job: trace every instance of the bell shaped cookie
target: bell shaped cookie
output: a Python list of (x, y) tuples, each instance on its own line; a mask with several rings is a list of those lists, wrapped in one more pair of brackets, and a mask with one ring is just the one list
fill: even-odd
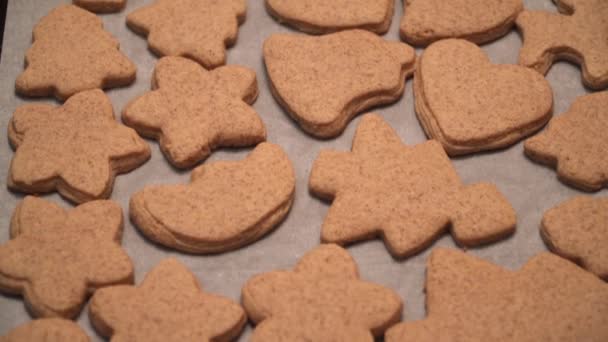
[(212, 149), (222, 146), (245, 146), (254, 145), (265, 140), (266, 136), (265, 126), (251, 105), (256, 99), (258, 92), (255, 72), (247, 68), (238, 66), (223, 66), (209, 72), (193, 61), (179, 57), (165, 57), (160, 60), (155, 69), (153, 77), (153, 90), (134, 100), (124, 109), (122, 117), (124, 122), (138, 131), (142, 135), (152, 137), (159, 140), (162, 151), (174, 166), (182, 168), (191, 167), (209, 156)]
[(431, 45), (423, 52), (416, 67), (414, 84), (416, 111), (419, 120), (428, 136), (441, 142), (449, 155), (454, 156), (507, 147), (540, 129), (551, 118), (553, 100), (552, 89), (543, 76), (529, 69), (516, 65), (492, 64), (483, 50), (468, 41), (452, 39), (437, 42)]
[(90, 90), (75, 95), (59, 107), (40, 104), (23, 105), (17, 109), (9, 123), (8, 133), (9, 139), (16, 151), (11, 162), (8, 179), (8, 187), (14, 190), (27, 193), (39, 193), (57, 191), (63, 196), (77, 203), (106, 198), (111, 195), (115, 174), (124, 173), (136, 168), (148, 160), (150, 153), (149, 145), (131, 129), (116, 122), (110, 100), (101, 90)]
[(125, 6), (127, 0), (73, 0), (74, 4), (81, 7), (93, 12), (100, 13), (109, 13), (118, 12), (122, 10)]
[(374, 34), (363, 30), (350, 30), (317, 37), (289, 34), (274, 34), (264, 42), (264, 58), (271, 84), (273, 94), (283, 108), (306, 132), (317, 137), (325, 138), (334, 137), (341, 134), (352, 117), (370, 107), (393, 102), (400, 98), (404, 90), (406, 77), (412, 73), (415, 62), (415, 52), (411, 47), (403, 43), (386, 41)]
[(286, 154), (277, 144), (261, 143), (242, 161), (221, 161), (201, 165), (192, 172), (190, 183), (177, 185), (150, 185), (137, 193), (130, 199), (130, 215), (132, 220), (142, 233), (150, 239), (170, 248), (193, 253), (215, 253), (235, 249), (258, 239), (280, 223), (287, 214), (292, 204), (295, 191), (295, 177), (292, 165)]
[(111, 337), (111, 341), (149, 342), (147, 341), (181, 341), (185, 342), (212, 341), (230, 341), (239, 335), (246, 322), (244, 310), (236, 303), (226, 298), (204, 292), (195, 276), (181, 263), (175, 259), (171, 258), (162, 261), (148, 273), (139, 286), (121, 285), (105, 288), (96, 292), (91, 301), (89, 314), (94, 327), (102, 336)]
[(64, 341), (79, 342), (90, 342), (91, 340), (81, 328), (74, 321), (55, 318), (48, 318), (31, 321), (21, 325), (10, 331), (5, 335), (0, 337), (0, 342), (60, 342)]
[(89, 294), (102, 287), (116, 284), (131, 283), (133, 278), (133, 268), (130, 258), (120, 245), (123, 223), (122, 209), (115, 202), (104, 200), (88, 202), (68, 211), (51, 202), (39, 198), (28, 196), (15, 209), (10, 225), (11, 240), (0, 246), (0, 290), (23, 295), (32, 315), (36, 317), (57, 317), (74, 318), (79, 313)]
[(243, 304), (249, 316), (257, 325), (251, 337), (251, 342), (266, 341), (361, 341), (374, 342), (374, 336), (381, 337), (386, 329), (400, 320), (402, 303), (398, 295), (392, 290), (370, 282), (363, 281), (359, 277), (356, 263), (344, 249), (332, 244), (320, 246), (303, 256), (293, 271), (274, 271), (258, 275), (250, 279), (243, 288), (242, 293)]
[(440, 144), (433, 140), (411, 147), (403, 144), (393, 129), (376, 114), (367, 114), (362, 119), (356, 131), (351, 152), (341, 152), (330, 150), (321, 151), (312, 168), (309, 181), (310, 191), (324, 199), (333, 200), (321, 230), (321, 241), (345, 244), (381, 236), (394, 257), (405, 257), (416, 253), (427, 247), (440, 235), (449, 229), (457, 242), (464, 246), (474, 246), (504, 238), (515, 230), (516, 219), (514, 210), (506, 199), (493, 184), (481, 183), (467, 186), (463, 185)]
[(119, 44), (117, 40), (104, 30), (102, 20), (92, 13), (73, 5), (62, 5), (52, 10), (49, 14), (41, 19), (34, 29), (32, 46), (27, 52), (25, 58), (26, 70), (16, 79), (16, 91), (22, 95), (39, 97), (53, 95), (59, 99), (64, 100), (81, 91), (99, 88), (110, 88), (128, 85), (134, 81), (136, 76), (136, 66), (123, 54), (119, 50)]

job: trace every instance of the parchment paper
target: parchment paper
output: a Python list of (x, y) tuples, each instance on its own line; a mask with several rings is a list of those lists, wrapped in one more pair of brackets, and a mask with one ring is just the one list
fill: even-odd
[[(245, 65), (256, 70), (260, 94), (254, 106), (266, 124), (269, 141), (280, 144), (287, 152), (296, 169), (297, 187), (295, 202), (289, 216), (274, 232), (257, 242), (233, 252), (211, 256), (193, 256), (158, 247), (140, 235), (127, 218), (129, 196), (147, 184), (160, 183), (171, 184), (189, 181), (189, 172), (178, 172), (167, 163), (155, 142), (151, 140), (152, 159), (131, 173), (117, 177), (111, 198), (121, 204), (125, 217), (123, 245), (133, 261), (136, 273), (136, 283), (163, 258), (174, 256), (186, 264), (197, 276), (206, 290), (239, 300), (242, 285), (253, 275), (281, 268), (291, 268), (302, 255), (319, 244), (320, 228), (329, 205), (311, 196), (308, 191), (307, 184), (310, 168), (320, 149), (327, 148), (349, 150), (358, 119), (353, 120), (339, 138), (323, 141), (314, 139), (302, 132), (271, 97), (262, 57), (262, 44), (272, 33), (293, 31), (273, 20), (265, 11), (263, 0), (248, 0), (247, 21), (240, 27), (237, 45), (228, 50), (228, 63)], [(512, 237), (482, 248), (470, 249), (470, 253), (511, 269), (518, 269), (532, 256), (546, 249), (538, 231), (543, 212), (558, 203), (581, 193), (559, 182), (554, 171), (529, 161), (523, 154), (523, 144), (519, 143), (507, 149), (452, 160), (464, 183), (484, 181), (494, 182), (512, 203), (518, 214), (517, 231)], [(0, 68), (0, 130), (3, 136), (0, 142), (0, 178), (4, 182), (13, 153), (6, 138), (7, 124), (16, 106), (37, 101), (57, 103), (51, 99), (37, 100), (21, 98), (14, 93), (14, 80), (23, 69), (25, 52), (30, 47), (32, 30), (37, 21), (55, 6), (68, 1), (54, 0), (10, 0)], [(422, 319), (425, 315), (424, 277), (426, 260), (433, 247), (454, 245), (451, 235), (445, 235), (432, 246), (416, 256), (398, 262), (391, 257), (380, 240), (363, 242), (347, 248), (358, 263), (362, 278), (388, 286), (398, 292), (404, 301), (404, 320)], [(117, 116), (128, 101), (150, 89), (150, 77), (158, 58), (148, 51), (146, 40), (129, 30), (125, 23), (126, 14), (151, 0), (128, 0), (127, 8), (120, 13), (102, 16), (106, 29), (120, 40), (121, 50), (138, 65), (137, 80), (132, 86), (108, 91)], [(402, 100), (391, 105), (375, 109), (391, 124), (407, 144), (422, 143), (426, 138), (415, 116), (413, 101), (412, 82), (410, 78)], [(558, 115), (566, 111), (576, 97), (587, 93), (581, 82), (579, 68), (567, 63), (557, 63), (547, 76), (554, 90), (554, 114)], [(0, 335), (31, 319), (20, 297), (0, 295)], [(516, 63), (521, 40), (517, 32), (513, 31), (499, 40), (483, 46), (495, 63)], [(9, 220), (15, 205), (24, 196), (9, 191), (3, 186), (0, 190), (0, 244), (9, 239)], [(230, 150), (224, 149), (214, 153), (206, 162), (243, 158), (251, 149)], [(391, 30), (383, 37), (388, 40), (399, 40), (398, 27), (403, 11), (401, 1), (397, 1)], [(95, 342), (103, 340), (93, 330), (85, 307), (77, 320)], [(556, 11), (550, 0), (526, 0), (527, 8)], [(54, 193), (45, 197), (65, 207), (72, 206)], [(247, 341), (252, 329), (249, 325), (239, 341)], [(594, 195), (606, 195), (608, 191), (604, 190)]]

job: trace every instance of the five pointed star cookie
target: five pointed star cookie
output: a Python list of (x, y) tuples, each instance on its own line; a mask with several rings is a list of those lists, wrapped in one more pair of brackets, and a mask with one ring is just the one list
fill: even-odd
[(226, 59), (226, 46), (232, 46), (236, 41), (239, 25), (245, 21), (246, 9), (246, 0), (156, 0), (153, 4), (142, 7), (129, 14), (127, 18), (127, 24), (132, 30), (143, 35), (148, 35), (149, 48), (155, 53), (161, 56), (181, 56), (191, 58), (207, 68), (214, 68), (225, 63)]
[(115, 120), (111, 103), (108, 97), (99, 89), (82, 92), (72, 97), (61, 107), (46, 105), (25, 105), (18, 108), (9, 123), (9, 138), (16, 151), (10, 166), (8, 185), (12, 189), (28, 193), (50, 192), (56, 190), (62, 195), (77, 203), (109, 197), (112, 190), (115, 174), (127, 172), (143, 164), (150, 157), (150, 147), (131, 128), (121, 125)]
[(376, 114), (368, 114), (363, 117), (354, 137), (352, 152), (322, 151), (312, 167), (309, 183), (311, 191), (319, 196), (333, 201), (323, 225), (321, 236), (323, 241), (343, 244), (366, 239), (379, 235), (383, 237), (390, 251), (397, 257), (409, 256), (428, 246), (436, 237), (450, 227), (452, 234), (458, 243), (467, 246), (477, 245), (502, 238), (514, 231), (516, 220), (514, 209), (493, 184), (483, 183), (467, 186), (463, 185), (440, 144), (434, 140), (412, 147), (405, 146), (391, 127)]
[(145, 278), (140, 286), (114, 286), (97, 291), (91, 300), (90, 317), (94, 326), (103, 336), (111, 337), (112, 341), (150, 342), (173, 341), (230, 341), (239, 335), (246, 322), (245, 313), (239, 305), (226, 298), (203, 292), (195, 276), (180, 262), (172, 258), (161, 261)]
[(159, 139), (162, 151), (174, 166), (184, 168), (193, 166), (198, 162), (208, 157), (212, 149), (221, 146), (245, 146), (254, 145), (265, 140), (266, 134), (264, 125), (255, 110), (250, 106), (256, 99), (258, 92), (255, 72), (244, 67), (236, 66), (224, 66), (211, 71), (206, 70), (195, 62), (179, 57), (165, 57), (160, 60), (155, 69), (153, 77), (153, 90), (131, 102), (123, 111), (123, 121), (143, 135)]
[(76, 342), (90, 342), (91, 340), (81, 328), (74, 322), (69, 320), (53, 318), (35, 320), (19, 326), (9, 332), (5, 335), (0, 337), (0, 342), (61, 342), (65, 341)]
[(51, 202), (39, 198), (28, 196), (17, 206), (11, 221), (11, 240), (0, 246), (0, 289), (12, 293), (22, 294), (34, 316), (73, 318), (78, 314), (88, 295), (100, 287), (121, 283), (131, 283), (133, 276), (133, 267), (128, 255), (120, 247), (123, 222), (122, 210), (119, 205), (111, 201), (104, 200), (89, 202), (68, 211)]
[(608, 2), (604, 0), (554, 0), (561, 15), (543, 11), (523, 11), (516, 20), (516, 24), (523, 35), (524, 44), (520, 52), (519, 64), (531, 67), (542, 73), (546, 73), (555, 60), (561, 59), (575, 62), (581, 65), (584, 84), (591, 88), (598, 89), (608, 87), (608, 47)]
[(426, 281), (426, 295), (427, 318), (420, 321), (401, 323), (388, 330), (385, 338), (386, 342), (410, 341), (428, 342), (435, 341), (490, 341), (521, 342), (544, 341), (606, 341), (608, 337), (608, 286), (599, 279), (568, 261), (550, 253), (541, 253), (531, 259), (518, 271), (511, 271), (456, 250), (437, 248), (432, 253), (428, 261)]
[(249, 317), (258, 324), (250, 341), (374, 341), (374, 336), (382, 336), (385, 330), (400, 319), (402, 308), (402, 301), (395, 292), (379, 285), (360, 280), (355, 262), (345, 250), (335, 245), (322, 245), (303, 256), (293, 271), (275, 271), (255, 276), (247, 282), (242, 291), (242, 300)]

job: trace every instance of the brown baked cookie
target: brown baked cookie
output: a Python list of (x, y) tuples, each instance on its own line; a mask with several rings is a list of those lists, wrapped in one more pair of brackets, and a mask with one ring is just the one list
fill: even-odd
[(127, 25), (135, 32), (147, 36), (149, 47), (154, 53), (160, 56), (181, 56), (193, 59), (208, 69), (225, 64), (226, 58), (226, 47), (232, 46), (236, 42), (239, 25), (245, 21), (246, 13), (246, 0), (157, 0), (153, 3), (140, 8), (129, 14), (127, 18)]
[(323, 34), (342, 30), (358, 28), (368, 30), (380, 34), (386, 33), (390, 26), (394, 8), (394, 0), (335, 0), (331, 1), (323, 0), (266, 0), (266, 7), (269, 13), (281, 23), (285, 23), (301, 31), (314, 34)]
[(608, 91), (578, 97), (567, 112), (551, 120), (547, 129), (526, 141), (524, 145), (526, 155), (536, 161), (556, 168), (558, 176), (562, 181), (578, 188), (589, 191), (598, 190), (608, 185), (608, 140), (605, 135), (608, 130)]
[(240, 161), (221, 161), (201, 165), (192, 172), (190, 184), (148, 186), (133, 196), (130, 202), (130, 215), (132, 220), (142, 233), (150, 239), (168, 247), (192, 253), (213, 253), (231, 250), (253, 242), (268, 232), (282, 221), (287, 214), (292, 204), (295, 191), (295, 177), (292, 165), (287, 156), (277, 144), (260, 143), (247, 158)]
[(335, 245), (322, 245), (303, 256), (293, 271), (275, 271), (258, 275), (250, 279), (242, 289), (242, 302), (251, 320), (257, 324), (250, 341), (373, 341), (375, 337), (383, 336), (386, 329), (400, 320), (402, 308), (402, 302), (398, 295), (390, 289), (370, 282), (363, 281), (359, 277), (356, 263), (345, 250)]
[(608, 243), (608, 198), (597, 198), (577, 196), (547, 211), (542, 219), (541, 234), (544, 240), (552, 251), (561, 256), (576, 262), (603, 279), (608, 281), (608, 251), (606, 247)]
[(516, 218), (514, 210), (506, 199), (493, 184), (481, 183), (468, 186), (463, 185), (440, 144), (432, 140), (413, 147), (403, 144), (394, 130), (377, 115), (368, 113), (361, 120), (354, 137), (352, 152), (341, 152), (330, 150), (321, 151), (312, 168), (309, 183), (310, 190), (321, 198), (333, 201), (322, 227), (321, 236), (322, 241), (344, 244), (381, 236), (392, 254), (397, 257), (405, 257), (419, 252), (449, 228), (456, 241), (462, 246), (474, 246), (504, 238), (515, 230)]
[(121, 125), (115, 121), (112, 105), (108, 97), (99, 89), (78, 93), (59, 107), (50, 105), (32, 104), (18, 107), (9, 123), (8, 132), (9, 139), (16, 151), (10, 166), (8, 181), (9, 188), (26, 193), (39, 193), (56, 191), (72, 201), (80, 203), (96, 199), (107, 198), (111, 195), (115, 174), (127, 172), (143, 164), (150, 157), (150, 147), (132, 129)]
[(132, 342), (149, 341), (230, 341), (239, 335), (246, 322), (246, 316), (241, 306), (229, 299), (204, 292), (195, 276), (177, 259), (170, 258), (162, 261), (147, 274), (140, 286), (119, 285), (98, 290), (91, 299), (89, 314), (93, 325), (100, 334), (114, 341), (128, 341)]
[(131, 84), (136, 79), (136, 66), (123, 54), (119, 50), (119, 44), (117, 40), (104, 30), (102, 20), (92, 13), (73, 5), (62, 5), (54, 9), (35, 26), (33, 34), (33, 43), (25, 57), (26, 69), (16, 80), (16, 91), (22, 95), (31, 96), (49, 96), (53, 95), (63, 101), (77, 92), (98, 88), (112, 88)]
[(518, 16), (516, 23), (523, 36), (523, 46), (520, 52), (519, 64), (533, 68), (541, 73), (545, 74), (556, 60), (566, 60), (581, 65), (583, 83), (587, 86), (594, 89), (600, 89), (608, 87), (608, 27), (608, 3), (604, 0), (554, 0), (561, 14), (556, 14), (544, 11), (524, 11)]
[(177, 167), (184, 168), (193, 166), (208, 157), (213, 149), (222, 146), (245, 146), (254, 145), (265, 140), (266, 134), (264, 125), (257, 113), (250, 105), (255, 101), (258, 91), (255, 72), (247, 68), (238, 66), (224, 66), (209, 72), (193, 61), (180, 57), (164, 57), (158, 62), (153, 75), (153, 90), (134, 100), (124, 109), (122, 117), (125, 123), (137, 130), (140, 134), (158, 139), (162, 150), (172, 164)]
[(91, 340), (81, 328), (75, 323), (69, 320), (54, 318), (48, 318), (31, 321), (25, 324), (20, 325), (3, 336), (0, 336), (0, 342), (63, 342), (67, 341), (74, 342), (90, 342)]
[(57, 317), (74, 318), (80, 311), (88, 295), (97, 289), (109, 285), (133, 282), (133, 267), (128, 255), (120, 246), (123, 223), (122, 209), (115, 202), (104, 200), (88, 202), (68, 211), (51, 202), (36, 197), (28, 196), (17, 207), (12, 217), (10, 229), (11, 240), (0, 246), (0, 290), (23, 295), (32, 315), (36, 317)]
[(122, 10), (125, 6), (127, 0), (73, 0), (74, 4), (81, 7), (93, 12), (100, 13), (109, 13), (118, 12)]
[(414, 84), (416, 111), (419, 120), (428, 136), (439, 141), (451, 156), (459, 155), (507, 147), (538, 130), (551, 118), (553, 98), (551, 87), (543, 76), (529, 69), (515, 65), (498, 65), (492, 64), (486, 54), (474, 44), (464, 40), (451, 39), (439, 41), (431, 45), (423, 52), (416, 67)]
[(441, 0), (404, 0), (404, 15), (401, 22), (400, 33), (402, 38), (413, 45), (427, 45), (435, 41), (447, 38), (461, 38), (479, 44), (494, 40), (508, 33), (514, 24), (516, 17), (523, 9), (522, 0), (453, 0), (449, 1)]
[(608, 336), (608, 285), (570, 262), (550, 253), (541, 253), (529, 260), (520, 270), (512, 271), (457, 250), (438, 248), (432, 252), (428, 262), (426, 276), (426, 298), (427, 318), (419, 321), (401, 323), (389, 329), (385, 337), (385, 342), (416, 341), (422, 342), (441, 341), (502, 341), (506, 342), (539, 341), (605, 341)]
[(353, 116), (373, 106), (393, 102), (400, 98), (404, 90), (406, 78), (413, 72), (415, 61), (415, 51), (406, 44), (386, 41), (374, 34), (363, 30), (350, 30), (318, 37), (288, 34), (274, 34), (264, 42), (264, 59), (271, 83), (271, 89), (274, 96), (288, 114), (307, 132), (317, 137), (327, 138), (339, 135)]

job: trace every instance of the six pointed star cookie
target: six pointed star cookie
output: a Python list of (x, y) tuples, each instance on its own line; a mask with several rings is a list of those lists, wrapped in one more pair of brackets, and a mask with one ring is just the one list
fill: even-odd
[(68, 211), (51, 202), (39, 198), (28, 196), (16, 208), (11, 221), (11, 240), (0, 246), (0, 289), (10, 293), (22, 294), (33, 316), (74, 318), (79, 312), (88, 295), (97, 289), (109, 285), (132, 282), (133, 270), (131, 261), (120, 245), (123, 222), (122, 210), (118, 204), (105, 200), (88, 202)]
[(524, 43), (520, 52), (519, 63), (535, 69), (541, 73), (546, 73), (554, 62), (559, 59), (575, 62), (582, 66), (582, 76), (584, 84), (591, 88), (600, 89), (608, 87), (608, 14), (608, 2), (604, 0), (554, 0), (561, 15), (543, 11), (524, 11), (518, 16), (516, 23), (523, 36)]
[(49, 105), (25, 105), (18, 108), (9, 123), (8, 133), (11, 144), (17, 149), (10, 166), (8, 181), (8, 186), (12, 189), (28, 193), (50, 192), (56, 190), (62, 195), (77, 203), (109, 197), (112, 190), (115, 174), (127, 172), (143, 164), (150, 157), (150, 147), (130, 128), (119, 124), (114, 117), (112, 105), (108, 97), (99, 89), (82, 92), (72, 97), (60, 108)]
[(481, 183), (468, 186), (463, 185), (440, 144), (434, 140), (412, 147), (404, 145), (391, 127), (376, 114), (368, 114), (363, 117), (354, 137), (352, 152), (322, 151), (312, 167), (309, 183), (310, 190), (321, 198), (334, 199), (322, 227), (321, 237), (323, 241), (343, 244), (371, 238), (378, 235), (383, 237), (391, 253), (398, 257), (410, 256), (424, 248), (449, 227), (456, 241), (463, 246), (472, 246), (500, 239), (514, 231), (516, 222), (514, 209), (494, 185), (487, 183)]
[(426, 282), (426, 297), (427, 318), (420, 321), (401, 323), (388, 330), (385, 338), (386, 342), (414, 341), (424, 342), (439, 341), (494, 341), (517, 342), (548, 341), (606, 341), (608, 337), (608, 286), (599, 279), (568, 261), (550, 253), (541, 253), (531, 259), (518, 271), (511, 271), (456, 250), (437, 248), (432, 252), (427, 265)]
[(69, 320), (53, 318), (35, 320), (19, 326), (9, 332), (5, 335), (0, 337), (0, 342), (61, 342), (65, 341), (76, 342), (90, 342), (91, 340), (81, 328), (74, 322)]
[(250, 340), (257, 341), (374, 341), (374, 336), (382, 336), (385, 330), (400, 319), (402, 308), (402, 301), (395, 292), (382, 286), (359, 279), (356, 263), (345, 250), (335, 245), (322, 245), (303, 256), (293, 271), (275, 271), (255, 276), (246, 283), (242, 291), (243, 304), (250, 318), (258, 324)]
[(148, 35), (149, 48), (155, 53), (161, 56), (181, 56), (191, 58), (207, 68), (213, 68), (225, 63), (226, 58), (225, 53), (226, 46), (232, 46), (236, 41), (239, 25), (244, 22), (246, 13), (246, 0), (156, 0), (153, 4), (145, 6), (129, 14), (127, 18), (127, 24), (132, 30), (143, 35)]
[(160, 60), (155, 69), (153, 77), (153, 91), (133, 100), (123, 111), (123, 121), (143, 135), (153, 137), (160, 140), (161, 149), (174, 166), (184, 168), (193, 166), (198, 162), (208, 157), (212, 149), (221, 146), (244, 146), (253, 145), (265, 140), (266, 134), (264, 124), (251, 106), (258, 94), (255, 72), (244, 67), (236, 66), (224, 66), (209, 72), (193, 61), (180, 57), (165, 57)]
[(97, 291), (91, 300), (90, 309), (90, 318), (96, 330), (113, 341), (149, 342), (176, 341), (208, 341), (230, 341), (239, 335), (246, 322), (244, 310), (236, 303), (226, 298), (203, 292), (197, 279), (185, 266), (175, 259), (171, 258), (162, 261), (151, 271), (146, 276), (139, 287), (123, 285), (105, 288)]

